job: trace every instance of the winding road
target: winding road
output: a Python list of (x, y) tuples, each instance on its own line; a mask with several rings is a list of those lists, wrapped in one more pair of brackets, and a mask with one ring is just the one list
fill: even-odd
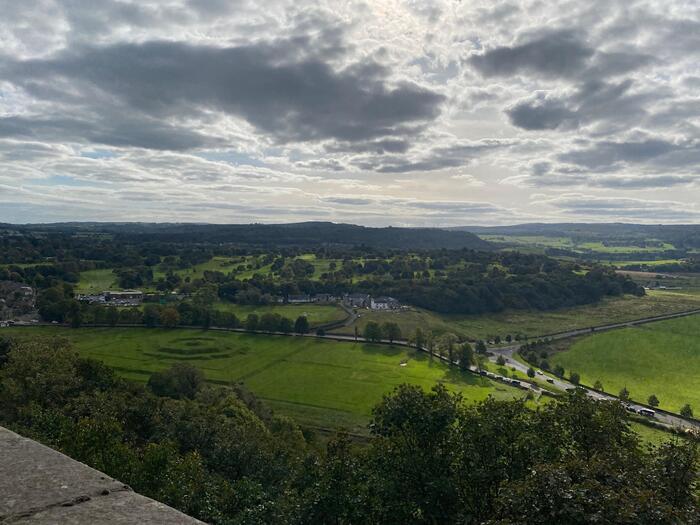
[[(599, 326), (573, 330), (541, 336), (537, 339), (546, 339), (559, 340), (621, 328), (639, 325), (665, 320), (700, 314), (700, 309), (673, 313)], [(700, 422), (683, 418), (671, 413), (630, 401), (625, 404), (636, 412), (643, 408), (652, 409), (657, 413), (654, 419), (670, 426), (700, 431)], [(513, 368), (525, 374), (530, 367), (515, 359), (514, 354), (518, 351), (520, 344), (501, 347), (493, 347), (489, 349), (490, 355), (489, 360), (495, 363), (500, 355), (506, 360), (506, 366)], [(598, 400), (620, 400), (617, 396), (592, 389), (582, 385), (575, 385), (564, 379), (548, 375), (537, 375), (542, 378), (546, 377), (554, 382), (550, 383), (557, 388), (564, 390), (575, 388), (583, 389), (591, 397)]]

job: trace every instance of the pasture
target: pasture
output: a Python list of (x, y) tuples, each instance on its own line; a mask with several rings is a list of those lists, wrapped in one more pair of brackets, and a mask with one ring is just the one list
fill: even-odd
[(551, 356), (550, 365), (562, 365), (567, 371), (580, 373), (582, 384), (591, 385), (599, 379), (607, 392), (617, 394), (624, 386), (628, 389), (632, 399), (643, 402), (653, 393), (660, 400), (660, 407), (677, 413), (684, 404), (688, 403), (695, 409), (696, 413), (700, 412), (700, 315), (646, 324), (588, 336), (578, 340), (567, 350)]
[(118, 288), (116, 276), (111, 269), (97, 269), (97, 270), (80, 271), (80, 278), (76, 288), (76, 293), (87, 294), (92, 294), (101, 292), (107, 290), (113, 290)]
[[(489, 339), (497, 335), (503, 337), (508, 334), (514, 335), (519, 333), (532, 337), (581, 328), (631, 320), (669, 313), (700, 308), (700, 295), (691, 291), (652, 291), (643, 297), (628, 296), (613, 298), (607, 298), (596, 304), (546, 311), (520, 310), (509, 310), (495, 314), (473, 315), (446, 315), (419, 309), (412, 309), (407, 311), (387, 312), (361, 310), (357, 324), (361, 334), (367, 322), (372, 321), (380, 323), (390, 321), (398, 323), (404, 337), (411, 335), (418, 326), (425, 330), (432, 330), (438, 334), (450, 332), (472, 339)], [(338, 333), (353, 333), (353, 326), (338, 329)]]
[(185, 361), (201, 369), (209, 381), (219, 384), (240, 382), (277, 411), (292, 417), (303, 425), (325, 428), (344, 428), (354, 432), (365, 432), (372, 408), (387, 393), (401, 383), (412, 383), (428, 389), (437, 383), (445, 384), (450, 390), (461, 392), (465, 399), (475, 401), (482, 400), (491, 395), (499, 399), (509, 399), (523, 396), (522, 391), (467, 373), (462, 373), (422, 354), (396, 347), (326, 340), (306, 337), (292, 337), (181, 329), (150, 329), (142, 328), (92, 329), (84, 328), (73, 330), (56, 327), (4, 328), (2, 334), (23, 337), (66, 337), (81, 355), (101, 360), (130, 380), (146, 382), (153, 372), (166, 368), (177, 362)]
[(242, 305), (221, 301), (214, 304), (214, 308), (221, 311), (230, 312), (234, 313), (243, 322), (249, 314), (256, 314), (260, 316), (266, 313), (275, 313), (293, 320), (300, 316), (306, 316), (311, 326), (317, 326), (346, 318), (347, 314), (343, 309), (336, 305), (310, 304), (285, 304), (263, 305)]

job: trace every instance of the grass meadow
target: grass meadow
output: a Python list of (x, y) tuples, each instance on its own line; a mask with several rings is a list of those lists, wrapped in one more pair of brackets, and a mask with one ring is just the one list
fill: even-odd
[(286, 304), (264, 305), (243, 305), (227, 302), (217, 302), (214, 306), (215, 309), (234, 313), (240, 320), (244, 320), (250, 314), (262, 315), (266, 313), (275, 313), (293, 320), (300, 316), (306, 316), (311, 326), (317, 326), (346, 318), (347, 314), (343, 309), (336, 305), (308, 304)]
[[(492, 314), (463, 316), (455, 315), (445, 315), (419, 309), (412, 309), (405, 311), (388, 312), (361, 310), (357, 324), (360, 334), (368, 321), (381, 322), (391, 321), (398, 323), (404, 337), (413, 333), (417, 327), (427, 330), (431, 330), (438, 334), (449, 332), (473, 339), (489, 339), (497, 335), (504, 336), (508, 334), (514, 335), (518, 333), (532, 337), (581, 328), (700, 308), (700, 294), (689, 291), (656, 291), (652, 290), (644, 297), (627, 296), (616, 298), (607, 298), (596, 304), (548, 311), (513, 310)], [(353, 326), (338, 329), (338, 333), (353, 333)]]
[(221, 384), (240, 382), (277, 411), (292, 417), (303, 425), (325, 428), (344, 428), (352, 432), (364, 433), (373, 408), (384, 395), (401, 383), (412, 383), (427, 389), (440, 382), (453, 391), (461, 392), (466, 400), (479, 401), (490, 395), (498, 399), (510, 399), (523, 396), (522, 391), (467, 373), (462, 373), (422, 354), (396, 347), (348, 342), (341, 342), (304, 337), (291, 337), (181, 329), (116, 328), (83, 328), (74, 330), (57, 327), (4, 328), (1, 333), (20, 337), (65, 337), (81, 355), (101, 360), (126, 378), (145, 383), (153, 372), (183, 361), (200, 368), (209, 381)]
[(107, 290), (112, 290), (117, 289), (117, 281), (116, 276), (111, 269), (98, 269), (96, 270), (90, 270), (81, 272), (79, 281), (76, 287), (76, 292), (84, 294), (93, 293), (98, 293)]
[(579, 372), (583, 384), (592, 385), (597, 380), (601, 381), (605, 390), (615, 394), (625, 387), (629, 390), (632, 399), (645, 402), (652, 393), (660, 400), (660, 407), (677, 413), (685, 403), (689, 403), (700, 415), (700, 315), (676, 319), (646, 324), (598, 334), (579, 339), (566, 351), (553, 355), (550, 360), (551, 365), (561, 365), (569, 372)]

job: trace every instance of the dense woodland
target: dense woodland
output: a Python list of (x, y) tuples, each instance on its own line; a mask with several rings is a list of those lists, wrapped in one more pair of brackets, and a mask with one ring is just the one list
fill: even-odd
[[(313, 248), (279, 247), (264, 249), (232, 243), (218, 244), (202, 238), (198, 244), (165, 241), (134, 233), (125, 234), (60, 232), (47, 236), (37, 232), (18, 232), (1, 236), (0, 279), (22, 282), (38, 288), (40, 313), (46, 320), (63, 322), (74, 319), (80, 309), (82, 318), (91, 319), (100, 315), (74, 303), (74, 286), (79, 280), (81, 271), (110, 268), (121, 288), (150, 287), (165, 294), (176, 290), (191, 298), (192, 308), (178, 313), (185, 318), (192, 309), (217, 299), (243, 304), (263, 304), (284, 299), (291, 294), (327, 293), (337, 295), (354, 292), (394, 296), (403, 303), (447, 314), (476, 314), (498, 312), (508, 308), (547, 310), (596, 302), (604, 297), (626, 294), (643, 295), (645, 290), (627, 278), (616, 274), (610, 269), (593, 265), (583, 269), (575, 263), (558, 261), (543, 255), (463, 249), (400, 250), (362, 246), (317, 245)], [(235, 272), (206, 271), (201, 278), (191, 279), (185, 271), (211, 259), (215, 255), (240, 261), (240, 268), (250, 270), (247, 278), (238, 278)], [(312, 253), (319, 259), (332, 260), (327, 271), (319, 272), (310, 262), (295, 258), (304, 253)], [(165, 275), (154, 278), (156, 267)], [(261, 267), (270, 267), (268, 272), (255, 272)], [(194, 316), (208, 318), (218, 314), (213, 313)]]
[(588, 523), (691, 524), (700, 522), (698, 495), (698, 444), (679, 439), (654, 448), (643, 447), (630, 429), (624, 407), (620, 403), (595, 402), (578, 392), (533, 411), (521, 402), (488, 401), (471, 406), (439, 386), (428, 392), (404, 384), (375, 406), (367, 438), (357, 441), (340, 434), (326, 440), (300, 430), (292, 421), (274, 414), (238, 384), (224, 388), (205, 385), (200, 372), (184, 364), (153, 375), (147, 386), (126, 382), (98, 362), (80, 358), (61, 340), (16, 344), (6, 340), (0, 341), (0, 423), (62, 451), (131, 485), (135, 490), (213, 524), (407, 524), (463, 523), (468, 524), (584, 524)]

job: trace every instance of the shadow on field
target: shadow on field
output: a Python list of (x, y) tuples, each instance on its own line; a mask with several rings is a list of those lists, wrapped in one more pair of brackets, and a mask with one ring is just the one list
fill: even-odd
[(489, 381), (469, 372), (463, 372), (458, 369), (453, 367), (446, 371), (444, 378), (445, 380), (457, 385), (468, 386), (476, 386), (489, 388), (492, 386)]
[(396, 357), (402, 355), (405, 351), (405, 347), (396, 346), (380, 345), (376, 345), (369, 343), (358, 343), (360, 348), (363, 353), (367, 354), (378, 355), (382, 355), (388, 357)]

